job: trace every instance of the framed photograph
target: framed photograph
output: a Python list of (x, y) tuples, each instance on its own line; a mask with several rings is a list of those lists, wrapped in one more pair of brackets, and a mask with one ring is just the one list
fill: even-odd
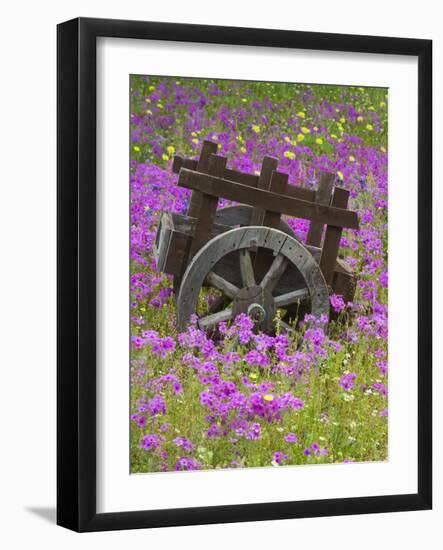
[(431, 152), (432, 43), (428, 40), (81, 18), (58, 25), (58, 524), (77, 531), (91, 531), (430, 509), (432, 505), (431, 351), (432, 347), (432, 156)]

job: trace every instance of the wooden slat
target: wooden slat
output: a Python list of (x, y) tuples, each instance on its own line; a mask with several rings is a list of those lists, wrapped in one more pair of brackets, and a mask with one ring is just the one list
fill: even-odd
[[(262, 279), (273, 260), (273, 254), (271, 250), (267, 249), (259, 249), (256, 254), (254, 265), (258, 279)], [(279, 194), (284, 195), (286, 189), (288, 185), (288, 174), (273, 171), (269, 188), (269, 191)], [(281, 214), (276, 212), (265, 210), (262, 225), (268, 227), (279, 229), (281, 221)]]
[[(272, 176), (269, 190), (274, 193), (281, 195), (285, 195), (288, 184), (288, 175), (280, 172), (273, 172)], [(265, 210), (263, 221), (264, 226), (278, 229), (280, 225), (281, 214), (273, 211)]]
[[(335, 174), (327, 173), (322, 173), (319, 181), (318, 188), (315, 195), (315, 203), (320, 204), (328, 205), (330, 204), (334, 186), (335, 178)], [(324, 226), (323, 224), (312, 220), (308, 233), (306, 243), (309, 245), (320, 246), (321, 244)]]
[(198, 160), (184, 158), (176, 155), (173, 160), (172, 171), (175, 173), (179, 173), (180, 169), (183, 168), (194, 170), (198, 169), (197, 168)]
[(343, 259), (338, 259), (336, 264), (332, 282), (332, 286), (334, 293), (342, 295), (345, 302), (352, 302), (354, 298), (357, 280), (354, 273), (348, 264)]
[(251, 187), (257, 187), (259, 179), (259, 175), (244, 173), (236, 170), (225, 168), (223, 177), (228, 180), (236, 182)]
[[(197, 163), (196, 170), (201, 173), (207, 173), (209, 169), (209, 160), (212, 154), (216, 154), (218, 148), (216, 143), (208, 141), (204, 141), (202, 147), (200, 157)], [(188, 209), (188, 215), (196, 217), (200, 209), (202, 198), (201, 193), (197, 191), (192, 193)], [(199, 191), (204, 192), (204, 189), (200, 189)], [(221, 176), (224, 174), (222, 173), (217, 175)]]
[[(189, 258), (192, 258), (199, 249), (211, 238), (212, 230), (216, 213), (218, 201), (218, 197), (210, 194), (202, 193), (202, 197), (199, 201), (198, 211), (196, 214), (197, 221), (195, 225), (194, 233), (190, 251)], [(212, 154), (209, 159), (208, 164), (208, 172), (214, 176), (220, 176), (223, 172), (226, 165), (226, 158)]]
[[(276, 158), (265, 156), (263, 160), (260, 174), (258, 178), (258, 182), (257, 189), (270, 190), (271, 184), (271, 180), (273, 172), (277, 170), (278, 162)], [(251, 225), (264, 225), (263, 223), (265, 215), (265, 209), (255, 206), (251, 217)]]
[[(232, 169), (225, 168), (223, 176), (226, 179), (236, 182), (241, 183), (250, 187), (257, 187), (259, 178), (259, 175), (245, 173)], [(180, 156), (175, 156), (173, 161), (172, 170), (175, 173), (179, 173), (180, 169), (184, 168), (192, 170), (197, 170), (198, 160), (184, 158)]]
[[(340, 245), (340, 241), (343, 228), (332, 224), (328, 224), (325, 235), (320, 261), (320, 268), (327, 284), (330, 285), (332, 282)], [(349, 195), (349, 191), (338, 187), (335, 188), (332, 200), (332, 206), (336, 207), (345, 208), (347, 207)]]
[(313, 190), (293, 185), (289, 184), (288, 183), (285, 193), (287, 196), (311, 202), (315, 202), (315, 196), (316, 192)]
[(325, 224), (355, 229), (359, 228), (358, 216), (355, 212), (331, 206), (320, 205), (267, 191), (256, 189), (252, 194), (250, 188), (242, 184), (231, 182), (222, 178), (183, 169), (179, 173), (178, 184), (183, 187), (205, 192), (209, 195), (264, 208), (270, 211), (310, 220), (318, 221)]
[(204, 139), (202, 146), (200, 157), (197, 164), (196, 170), (200, 172), (209, 172), (210, 159), (214, 155), (216, 155), (219, 146), (215, 143)]

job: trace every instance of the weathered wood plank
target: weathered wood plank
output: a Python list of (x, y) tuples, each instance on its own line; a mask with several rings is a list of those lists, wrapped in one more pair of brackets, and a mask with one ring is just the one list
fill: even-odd
[[(195, 170), (201, 173), (207, 173), (209, 169), (209, 162), (211, 155), (216, 154), (218, 149), (217, 144), (206, 140), (203, 143), (199, 159), (196, 166)], [(206, 191), (204, 189), (200, 189), (194, 191), (191, 196), (189, 205), (188, 210), (188, 215), (198, 217), (198, 213), (201, 207), (202, 195), (201, 193)], [(219, 176), (223, 176), (223, 173), (220, 173)]]
[[(270, 190), (271, 184), (271, 179), (274, 171), (276, 171), (278, 166), (278, 160), (273, 157), (266, 156), (263, 158), (262, 165), (260, 175), (259, 174), (257, 189)], [(264, 225), (263, 222), (265, 215), (265, 209), (256, 206), (253, 209), (251, 220), (251, 225)]]
[[(285, 195), (288, 184), (288, 175), (284, 173), (274, 171), (271, 177), (271, 181), (269, 186), (269, 190), (274, 193), (281, 195)], [(265, 209), (262, 224), (267, 227), (279, 228), (281, 215), (279, 213), (267, 210)]]
[[(225, 168), (223, 175), (224, 178), (235, 182), (241, 183), (250, 187), (257, 187), (259, 176), (254, 174), (250, 174), (241, 172), (233, 169)], [(184, 158), (180, 156), (175, 156), (173, 161), (172, 170), (175, 173), (179, 173), (181, 168), (184, 168), (196, 171), (197, 170), (198, 160)]]
[[(198, 172), (209, 173), (210, 162), (212, 157), (217, 154), (218, 148), (218, 144), (207, 140), (204, 140), (203, 142), (199, 160), (198, 161), (196, 169)], [(223, 171), (225, 167), (224, 165)]]
[(237, 182), (250, 187), (257, 187), (259, 179), (258, 175), (245, 173), (231, 169), (226, 168), (224, 172), (224, 178), (231, 181)]
[(315, 196), (316, 192), (313, 190), (298, 186), (293, 185), (288, 183), (285, 193), (287, 196), (303, 200), (310, 202), (315, 202)]
[(194, 170), (196, 170), (197, 169), (198, 161), (199, 160), (189, 159), (176, 155), (173, 160), (172, 169), (173, 173), (179, 173), (180, 169), (183, 168)]
[[(343, 229), (342, 227), (338, 227), (333, 224), (328, 224), (326, 231), (319, 265), (327, 284), (331, 285), (338, 255), (340, 245), (340, 241)], [(336, 207), (345, 208), (347, 207), (350, 192), (342, 188), (336, 187), (334, 193), (332, 200), (332, 206)]]
[(334, 293), (342, 295), (345, 302), (353, 302), (357, 282), (355, 274), (349, 265), (343, 259), (338, 259), (336, 264), (332, 282), (332, 286)]
[[(318, 188), (315, 195), (315, 203), (320, 204), (329, 205), (331, 201), (335, 179), (336, 178), (335, 174), (327, 173), (322, 173), (319, 181)], [(309, 245), (320, 247), (324, 228), (324, 224), (315, 221), (311, 221), (306, 242)]]
[[(193, 238), (190, 250), (189, 257), (192, 258), (199, 249), (211, 238), (212, 230), (216, 213), (218, 201), (218, 197), (203, 193), (198, 205), (197, 221), (195, 225)], [(211, 154), (208, 163), (208, 172), (213, 176), (220, 176), (223, 172), (226, 165), (227, 158)]]
[(257, 189), (252, 194), (250, 188), (244, 185), (202, 173), (181, 169), (178, 184), (183, 187), (205, 192), (209, 195), (217, 197), (223, 197), (229, 200), (261, 207), (271, 211), (295, 217), (311, 220), (338, 227), (359, 228), (358, 216), (355, 212), (332, 206), (321, 205), (281, 195), (268, 191)]

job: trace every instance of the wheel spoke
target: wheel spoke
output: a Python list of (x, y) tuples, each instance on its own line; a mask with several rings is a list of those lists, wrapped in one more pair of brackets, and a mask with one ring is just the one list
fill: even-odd
[(232, 308), (230, 307), (221, 311), (201, 318), (198, 322), (199, 327), (204, 330), (207, 330), (216, 326), (219, 322), (230, 320), (232, 317)]
[(242, 281), (245, 287), (255, 286), (256, 284), (253, 265), (250, 253), (248, 249), (240, 249), (240, 269)]
[(275, 304), (277, 308), (286, 306), (299, 301), (309, 298), (309, 292), (307, 288), (301, 289), (289, 292), (276, 297), (275, 298)]
[(264, 276), (261, 283), (261, 286), (272, 292), (281, 277), (286, 269), (287, 265), (287, 259), (282, 254), (278, 254), (273, 261), (268, 271)]
[(239, 292), (239, 288), (214, 272), (212, 270), (207, 276), (205, 280), (205, 284), (214, 288), (222, 292), (227, 298), (233, 299), (238, 292)]

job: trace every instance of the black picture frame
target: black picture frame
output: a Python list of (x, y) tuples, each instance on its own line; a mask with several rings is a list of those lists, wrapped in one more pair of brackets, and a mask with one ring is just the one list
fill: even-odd
[[(57, 524), (79, 532), (294, 518), (431, 509), (432, 503), (432, 241), (432, 147), (432, 44), (430, 40), (336, 34), (150, 22), (79, 18), (58, 25), (57, 34), (58, 59), (57, 100), (57, 178), (58, 182), (57, 217), (58, 290), (57, 355)], [(112, 513), (96, 513), (96, 284), (96, 41), (97, 37), (106, 37), (272, 47), (414, 56), (418, 58), (418, 387), (418, 489), (417, 494), (234, 505)]]

